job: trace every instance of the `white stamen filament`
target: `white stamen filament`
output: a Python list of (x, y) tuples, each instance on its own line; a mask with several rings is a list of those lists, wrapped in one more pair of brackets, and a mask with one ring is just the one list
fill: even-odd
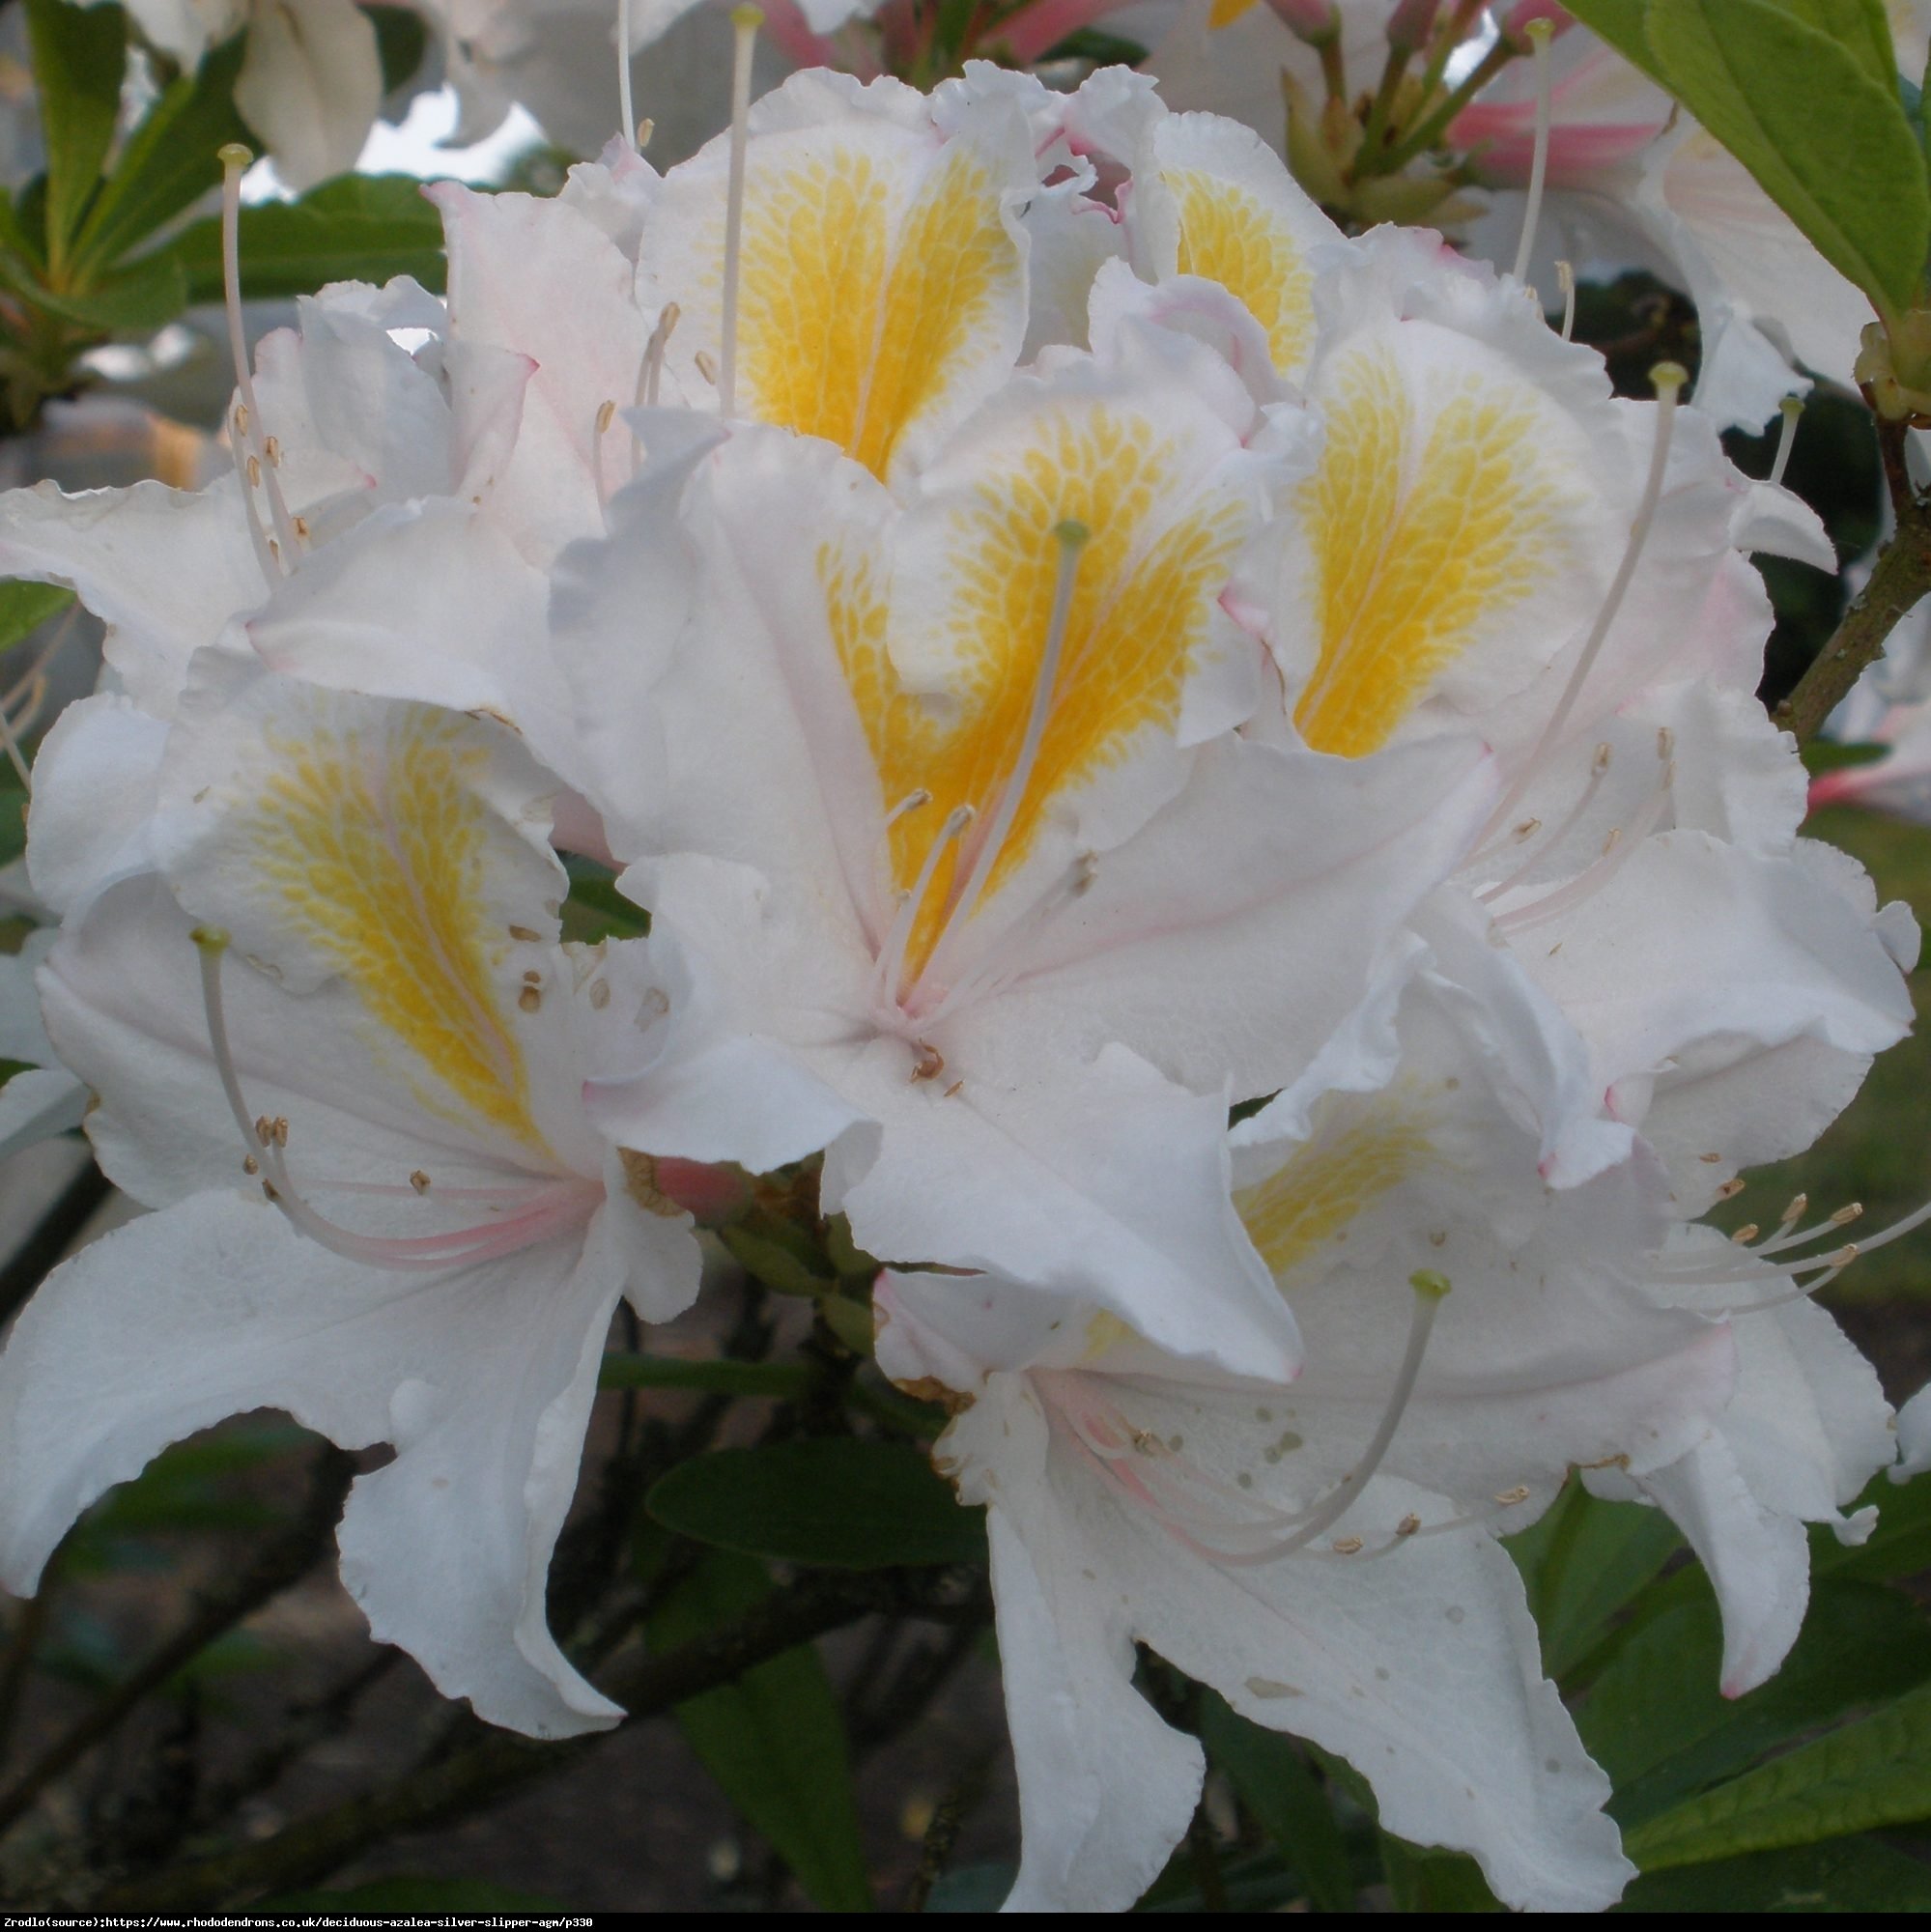
[(1554, 30), (1550, 21), (1538, 18), (1524, 28), (1532, 43), (1536, 90), (1533, 157), (1522, 229), (1513, 273), (1519, 283), (1524, 282), (1532, 252), (1544, 196), (1549, 150), (1552, 110), (1549, 43)]
[(1573, 265), (1568, 260), (1560, 260), (1555, 264), (1564, 304), (1560, 334), (1562, 341), (1572, 340), (1576, 309), (1576, 280)]
[(1512, 935), (1533, 927), (1575, 907), (1601, 890), (1625, 864), (1661, 819), (1672, 790), (1674, 762), (1666, 764), (1642, 808), (1629, 825), (1611, 829), (1601, 856), (1574, 879), (1527, 905), (1508, 910), (1496, 915), (1495, 924)]
[(600, 513), (608, 512), (608, 484), (605, 462), (605, 442), (615, 414), (615, 404), (613, 400), (607, 400), (599, 406), (593, 420), (593, 463), (595, 487)]
[(876, 961), (876, 991), (885, 1006), (896, 1006), (901, 996), (906, 954), (919, 913), (944, 853), (961, 837), (975, 817), (971, 806), (960, 806), (951, 812), (928, 848), (912, 889), (902, 896)]
[(1773, 487), (1781, 487), (1792, 451), (1797, 424), (1803, 409), (1803, 399), (1794, 394), (1783, 398), (1779, 405), (1782, 419), (1777, 446), (1768, 480)]
[[(518, 1209), (501, 1220), (423, 1236), (373, 1236), (341, 1227), (317, 1211), (292, 1182), (284, 1151), (288, 1123), (250, 1117), (227, 1035), (220, 963), (230, 942), (227, 933), (203, 925), (194, 929), (211, 1047), (223, 1092), (255, 1171), (263, 1173), (265, 1195), (297, 1230), (329, 1251), (355, 1263), (400, 1271), (440, 1271), (514, 1253), (582, 1221), (602, 1191), (575, 1177), (501, 1189), (440, 1189), (439, 1195), (496, 1199)], [(345, 1191), (385, 1191), (355, 1183), (335, 1183)], [(397, 1188), (393, 1192), (420, 1194), (423, 1190)]]
[(1653, 369), (1650, 376), (1657, 391), (1657, 410), (1650, 463), (1644, 487), (1616, 573), (1555, 707), (1515, 781), (1511, 783), (1476, 842), (1479, 847), (1510, 821), (1550, 749), (1557, 744), (1627, 595), (1654, 522), (1662, 492), (1676, 409), (1689, 376), (1680, 364), (1664, 362)]
[(979, 965), (949, 988), (935, 1009), (923, 1018), (924, 1027), (933, 1027), (970, 1003), (1001, 990), (1026, 966), (1025, 943), (1056, 919), (1090, 889), (1099, 868), (1095, 853), (1081, 853), (1059, 882), (998, 937), (997, 943), (987, 949)]
[(1613, 750), (1606, 742), (1598, 746), (1592, 761), (1591, 775), (1578, 798), (1551, 832), (1513, 872), (1476, 895), (1482, 903), (1491, 903), (1518, 886), (1554, 852), (1581, 818), (1596, 796), (1610, 767)]
[(733, 8), (730, 17), (734, 35), (730, 133), (722, 300), (722, 339), (719, 388), (722, 413), (727, 420), (734, 415), (739, 282), (752, 66), (756, 32), (765, 17), (756, 6), (741, 5)]
[(663, 366), (668, 339), (681, 314), (677, 303), (668, 301), (663, 308), (648, 339), (639, 374), (635, 400), (639, 407), (655, 407), (658, 403)]
[(634, 155), (640, 152), (634, 107), (631, 64), (631, 0), (618, 0), (616, 36), (620, 126), (620, 136), (630, 147)]
[(939, 956), (948, 939), (962, 931), (971, 917), (1023, 803), (1050, 718), (1064, 656), (1081, 554), (1091, 537), (1085, 526), (1067, 519), (1055, 526), (1052, 534), (1059, 546), (1056, 580), (1047, 631), (1035, 679), (1026, 728), (1012, 769), (1001, 792), (999, 803), (980, 841), (966, 885), (951, 910), (930, 956), (932, 965), (940, 971)]
[(20, 748), (14, 721), (8, 716), (4, 708), (0, 708), (0, 748), (4, 748), (5, 754), (20, 781), (23, 789), (31, 796), (33, 787), (31, 771)]
[(242, 319), (240, 285), (239, 228), (241, 181), (253, 156), (242, 144), (229, 143), (218, 152), (223, 167), (222, 246), (225, 309), (231, 349), (246, 419), (244, 430), (253, 463), (245, 466), (242, 479), (244, 495), (259, 475), (267, 496), (279, 545), (267, 545), (277, 566), (273, 574), (277, 580), (297, 548), (296, 532), (275, 473), (278, 466), (269, 460), (253, 384)]

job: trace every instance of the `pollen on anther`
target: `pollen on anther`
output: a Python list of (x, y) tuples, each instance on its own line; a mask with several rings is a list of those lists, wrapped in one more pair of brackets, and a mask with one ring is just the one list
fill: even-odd
[(1708, 1151), (1699, 1154), (1697, 1158), (1702, 1162), (1708, 1164), (1715, 1164), (1720, 1162), (1723, 1157), (1721, 1153), (1717, 1151)]
[(243, 1159), (242, 1166), (245, 1173), (251, 1176), (259, 1175), (260, 1169), (260, 1163), (253, 1154), (246, 1154)]
[(509, 937), (513, 940), (523, 942), (537, 942), (541, 935), (535, 930), (520, 924), (511, 923), (508, 928)]
[(698, 372), (705, 382), (716, 387), (718, 373), (716, 362), (707, 352), (700, 350), (694, 355), (694, 360)]
[(518, 995), (518, 1006), (524, 1012), (534, 1012), (539, 1009), (542, 997), (540, 987), (532, 984), (525, 984)]
[(1422, 1527), (1421, 1520), (1418, 1515), (1410, 1514), (1404, 1517), (1397, 1524), (1394, 1532), (1397, 1537), (1405, 1538), (1415, 1535)]
[(274, 1136), (274, 1123), (271, 1118), (265, 1115), (257, 1117), (254, 1126), (258, 1141), (265, 1148), (272, 1144)]
[(1598, 743), (1593, 755), (1592, 769), (1597, 778), (1606, 774), (1612, 761), (1612, 747), (1608, 742)]
[(608, 980), (598, 980), (591, 984), (588, 994), (589, 1003), (593, 1009), (601, 1010), (607, 1007), (611, 998), (611, 990)]
[(1843, 1226), (1860, 1217), (1865, 1210), (1861, 1203), (1852, 1202), (1834, 1211), (1829, 1219), (1832, 1226)]
[(1718, 1191), (1718, 1199), (1727, 1201), (1735, 1198), (1745, 1190), (1747, 1184), (1743, 1177), (1735, 1177), (1720, 1185)]
[(1518, 824), (1513, 830), (1513, 837), (1518, 840), (1523, 840), (1533, 836), (1541, 827), (1541, 819), (1532, 817)]
[(276, 1117), (272, 1123), (272, 1134), (274, 1145), (279, 1149), (284, 1148), (288, 1145), (290, 1126), (287, 1117)]
[(1730, 1237), (1733, 1242), (1740, 1245), (1746, 1245), (1754, 1240), (1760, 1233), (1759, 1225), (1752, 1222), (1744, 1225), (1733, 1232)]
[(523, 976), (523, 980), (525, 985), (541, 985), (541, 974), (539, 970), (531, 969), (525, 971)]
[(1531, 1493), (1527, 1485), (1519, 1485), (1496, 1494), (1494, 1500), (1498, 1505), (1511, 1506), (1526, 1501)]
[(262, 479), (262, 467), (258, 458), (251, 453), (246, 460), (246, 469), (250, 487), (260, 488)]
[(1658, 756), (1661, 761), (1667, 761), (1673, 754), (1675, 744), (1674, 731), (1666, 725), (1658, 727), (1657, 744)]
[(266, 437), (264, 448), (265, 455), (270, 466), (277, 469), (281, 467), (281, 453), (278, 439), (272, 435)]
[(614, 417), (616, 407), (614, 400), (607, 399), (598, 408), (595, 419), (596, 434), (600, 437), (608, 432)]
[(1333, 1540), (1330, 1547), (1335, 1553), (1342, 1555), (1349, 1555), (1359, 1552), (1363, 1547), (1363, 1539), (1357, 1536), (1349, 1536)]
[(409, 1178), (411, 1186), (417, 1195), (427, 1194), (431, 1185), (431, 1179), (427, 1173), (419, 1169), (412, 1172)]

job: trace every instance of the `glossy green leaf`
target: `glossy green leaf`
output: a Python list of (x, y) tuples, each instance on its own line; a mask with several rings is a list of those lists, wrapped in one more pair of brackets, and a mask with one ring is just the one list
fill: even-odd
[(239, 35), (207, 55), (196, 72), (180, 76), (166, 88), (129, 136), (74, 243), (74, 258), (80, 266), (113, 263), (222, 182), (219, 149), (228, 142), (246, 142), (250, 132), (234, 107), (233, 91), (244, 51), (245, 38)]
[(1653, 0), (1645, 18), (1650, 46), (1672, 93), (1731, 151), (1827, 260), (1883, 308), (1904, 310), (1915, 298), (1931, 237), (1931, 194), (1924, 158), (1898, 99), (1895, 70), (1881, 83), (1870, 71), (1868, 45), (1859, 37), (1829, 34), (1775, 0)]
[(45, 212), (48, 260), (59, 266), (66, 261), (67, 248), (96, 190), (115, 130), (126, 65), (127, 16), (119, 6), (79, 7), (65, 0), (26, 0), (28, 34), (47, 160)]
[(1931, 1679), (1931, 1620), (1902, 1593), (1868, 1583), (1823, 1578), (1815, 1588), (1803, 1634), (1777, 1674), (1762, 1687), (1733, 1701), (1720, 1693), (1721, 1629), (1715, 1597), (1699, 1577), (1697, 1592), (1644, 1625), (1604, 1669), (1576, 1715), (1583, 1743), (1617, 1787), (1612, 1810), (1624, 1826), (1633, 1826), (1726, 1776), (1742, 1771), (1773, 1747), (1865, 1707), (1886, 1702)]
[(1506, 1547), (1521, 1571), (1541, 1634), (1545, 1668), (1555, 1678), (1565, 1678), (1606, 1635), (1618, 1616), (1682, 1547), (1680, 1535), (1663, 1512), (1633, 1502), (1606, 1502), (1591, 1495), (1579, 1480), (1572, 1478), (1553, 1506), (1531, 1528), (1507, 1540)]
[[(440, 217), (414, 176), (350, 176), (327, 182), (293, 203), (267, 203), (244, 209), (241, 214), (240, 252), (243, 295), (251, 298), (299, 296), (334, 280), (358, 279), (380, 283), (397, 275), (412, 275), (434, 293), (442, 291), (446, 272)], [(217, 301), (222, 294), (220, 221), (211, 216), (186, 228), (166, 252), (184, 269), (191, 302)]]
[(187, 283), (180, 264), (164, 252), (145, 258), (124, 270), (98, 282), (84, 292), (56, 292), (37, 282), (14, 279), (10, 270), (0, 264), (0, 274), (6, 274), (18, 294), (43, 312), (96, 334), (147, 333), (179, 316), (187, 303)]
[(609, 1390), (632, 1388), (668, 1388), (735, 1395), (793, 1398), (807, 1393), (813, 1379), (811, 1369), (801, 1363), (744, 1362), (725, 1359), (689, 1360), (614, 1352), (604, 1355), (600, 1371), (599, 1388)]
[(1314, 1910), (1342, 1913), (1355, 1909), (1356, 1889), (1348, 1848), (1327, 1797), (1292, 1740), (1239, 1717), (1214, 1692), (1202, 1693), (1199, 1734), (1212, 1763), (1226, 1774), (1246, 1807), (1298, 1875)]
[(920, 1451), (901, 1443), (826, 1437), (716, 1452), (693, 1459), (670, 1471), (649, 1492), (647, 1511), (664, 1527), (705, 1544), (781, 1560), (848, 1569), (984, 1562), (985, 1537), (982, 1512), (961, 1507)]
[(1931, 1817), (1931, 1687), (1924, 1687), (1873, 1713), (1647, 1821), (1626, 1835), (1625, 1852), (1645, 1870), (1663, 1869), (1818, 1841)]
[(1665, 83), (1649, 43), (1645, 22), (1647, 0), (1564, 0), (1568, 11), (1599, 37), (1661, 85)]
[(1874, 1837), (1860, 1836), (1642, 1875), (1630, 1886), (1617, 1911), (1686, 1915), (1765, 1913), (1915, 1913), (1931, 1911), (1931, 1868)]
[(74, 592), (63, 586), (25, 580), (0, 580), (0, 649), (7, 649), (25, 639), (42, 624), (70, 607), (74, 601)]
[[(679, 1705), (674, 1715), (688, 1741), (731, 1803), (783, 1858), (813, 1903), (828, 1911), (868, 1910), (871, 1901), (852, 1784), (849, 1755), (838, 1702), (815, 1651), (805, 1645), (760, 1664), (735, 1682)], [(760, 1565), (747, 1558), (718, 1551), (671, 1592), (647, 1620), (652, 1648), (666, 1650), (708, 1634), (757, 1605), (771, 1587)]]

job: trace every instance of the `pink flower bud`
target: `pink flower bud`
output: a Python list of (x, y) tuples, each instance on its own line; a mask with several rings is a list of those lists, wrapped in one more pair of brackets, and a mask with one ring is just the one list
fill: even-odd
[(1411, 53), (1425, 44), (1434, 31), (1440, 0), (1399, 0), (1387, 22), (1385, 37), (1391, 49), (1399, 53)]
[(1333, 38), (1339, 31), (1339, 14), (1334, 0), (1268, 0), (1277, 16), (1297, 36), (1308, 43), (1318, 43)]

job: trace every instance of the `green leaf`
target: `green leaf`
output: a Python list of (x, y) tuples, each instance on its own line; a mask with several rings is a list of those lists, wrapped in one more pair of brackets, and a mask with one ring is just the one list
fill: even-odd
[(1500, 1912), (1504, 1909), (1488, 1886), (1475, 1861), (1466, 1855), (1412, 1845), (1384, 1832), (1381, 1838), (1383, 1859), (1395, 1912), (1458, 1913)]
[(813, 1379), (812, 1371), (803, 1364), (733, 1361), (728, 1359), (688, 1360), (612, 1352), (603, 1356), (598, 1386), (605, 1390), (662, 1387), (735, 1395), (793, 1398), (806, 1394)]
[(1327, 1799), (1296, 1747), (1286, 1737), (1240, 1718), (1215, 1692), (1204, 1691), (1200, 1711), (1200, 1736), (1212, 1763), (1228, 1776), (1240, 1799), (1299, 1876), (1314, 1911), (1348, 1912), (1355, 1908), (1356, 1890), (1348, 1848)]
[(1135, 41), (1094, 26), (1078, 28), (1058, 43), (1040, 58), (1046, 62), (1075, 59), (1090, 61), (1096, 66), (1116, 65), (1133, 67), (1147, 59), (1150, 49)]
[(503, 1887), (482, 1879), (396, 1875), (343, 1889), (284, 1892), (250, 1904), (249, 1911), (315, 1915), (415, 1913), (567, 1913), (570, 1908), (550, 1898)]
[(124, 271), (97, 283), (84, 292), (58, 292), (37, 281), (19, 278), (10, 264), (0, 257), (0, 272), (26, 300), (44, 312), (95, 333), (150, 332), (179, 315), (186, 305), (186, 281), (179, 262), (164, 253), (146, 257)]
[[(839, 1707), (815, 1651), (806, 1645), (760, 1664), (737, 1681), (677, 1706), (675, 1717), (688, 1741), (735, 1807), (780, 1853), (814, 1904), (827, 1911), (864, 1911), (871, 1902)], [(744, 1557), (714, 1552), (650, 1614), (647, 1634), (652, 1649), (665, 1650), (706, 1635), (755, 1605), (771, 1588), (760, 1565)]]
[(922, 1453), (906, 1444), (826, 1436), (750, 1449), (727, 1449), (696, 1457), (670, 1471), (651, 1490), (645, 1505), (653, 1519), (673, 1532), (724, 1548), (800, 1563), (849, 1569), (978, 1563), (986, 1560), (983, 1515), (961, 1507)]
[(24, 580), (0, 581), (0, 649), (10, 648), (27, 637), (42, 624), (70, 607), (74, 602), (74, 592), (62, 586)]
[(1868, 295), (1883, 313), (1912, 307), (1931, 242), (1931, 195), (1925, 160), (1899, 102), (1894, 64), (1882, 83), (1871, 74), (1868, 44), (1857, 35), (1833, 38), (1775, 0), (1653, 0), (1645, 17), (1650, 45), (1671, 90), (1746, 167), (1827, 260)]
[[(355, 279), (381, 282), (397, 275), (411, 275), (437, 294), (444, 287), (445, 269), (440, 217), (415, 177), (348, 175), (325, 184), (295, 202), (263, 204), (241, 211), (240, 252), (243, 295), (251, 299), (309, 294), (333, 280)], [(219, 301), (222, 295), (220, 222), (211, 217), (190, 226), (164, 251), (185, 270), (190, 302)]]
[(1872, 764), (1889, 754), (1890, 747), (1876, 742), (1849, 743), (1816, 737), (1800, 748), (1804, 770), (1814, 777), (1825, 772)]
[(1609, 1632), (1614, 1619), (1661, 1570), (1682, 1543), (1678, 1532), (1663, 1512), (1635, 1503), (1606, 1502), (1590, 1495), (1579, 1479), (1572, 1478), (1555, 1504), (1531, 1527), (1505, 1544), (1522, 1573), (1541, 1635), (1545, 1669), (1561, 1680), (1584, 1661)]
[(250, 132), (234, 107), (233, 93), (243, 56), (245, 37), (239, 35), (207, 55), (196, 73), (176, 78), (163, 92), (129, 137), (74, 243), (76, 264), (111, 264), (222, 181), (218, 150), (228, 142), (246, 142)]
[(1931, 1687), (1924, 1686), (1855, 1723), (1844, 1726), (1643, 1823), (1625, 1836), (1625, 1852), (1645, 1870), (1658, 1870), (1803, 1844), (1931, 1817)]
[(622, 894), (616, 883), (616, 873), (610, 867), (576, 853), (564, 859), (571, 884), (562, 912), (563, 938), (591, 945), (607, 937), (626, 938), (647, 934), (651, 925), (648, 912)]
[(80, 7), (66, 0), (27, 0), (26, 10), (33, 67), (47, 156), (46, 225), (48, 260), (59, 270), (66, 262), (67, 248), (96, 189), (115, 131), (126, 62), (127, 17), (120, 6)]
[(1849, 1912), (1898, 1913), (1931, 1911), (1931, 1868), (1875, 1837), (1859, 1836), (1640, 1876), (1632, 1884), (1616, 1911), (1645, 1913), (1706, 1914)]
[(1776, 1677), (1738, 1700), (1720, 1693), (1721, 1626), (1715, 1599), (1707, 1584), (1644, 1626), (1604, 1669), (1576, 1715), (1583, 1743), (1616, 1786), (1613, 1812), (1629, 1828), (1749, 1765), (1774, 1747), (1869, 1705), (1885, 1702), (1931, 1679), (1931, 1622), (1901, 1593), (1873, 1584), (1824, 1578), (1816, 1586), (1803, 1634)]
[(1564, 0), (1568, 11), (1636, 67), (1661, 85), (1668, 85), (1651, 48), (1645, 27), (1646, 0)]
[(1853, 1507), (1877, 1506), (1878, 1523), (1862, 1546), (1841, 1545), (1827, 1531), (1814, 1532), (1812, 1539), (1812, 1567), (1814, 1576), (1880, 1581), (1915, 1576), (1931, 1568), (1931, 1474), (1899, 1486), (1880, 1472)]
[(802, 1229), (768, 1216), (761, 1227), (754, 1229), (742, 1223), (728, 1224), (718, 1231), (720, 1241), (755, 1280), (771, 1291), (781, 1294), (816, 1297), (835, 1291), (838, 1279), (828, 1259), (819, 1252)]

